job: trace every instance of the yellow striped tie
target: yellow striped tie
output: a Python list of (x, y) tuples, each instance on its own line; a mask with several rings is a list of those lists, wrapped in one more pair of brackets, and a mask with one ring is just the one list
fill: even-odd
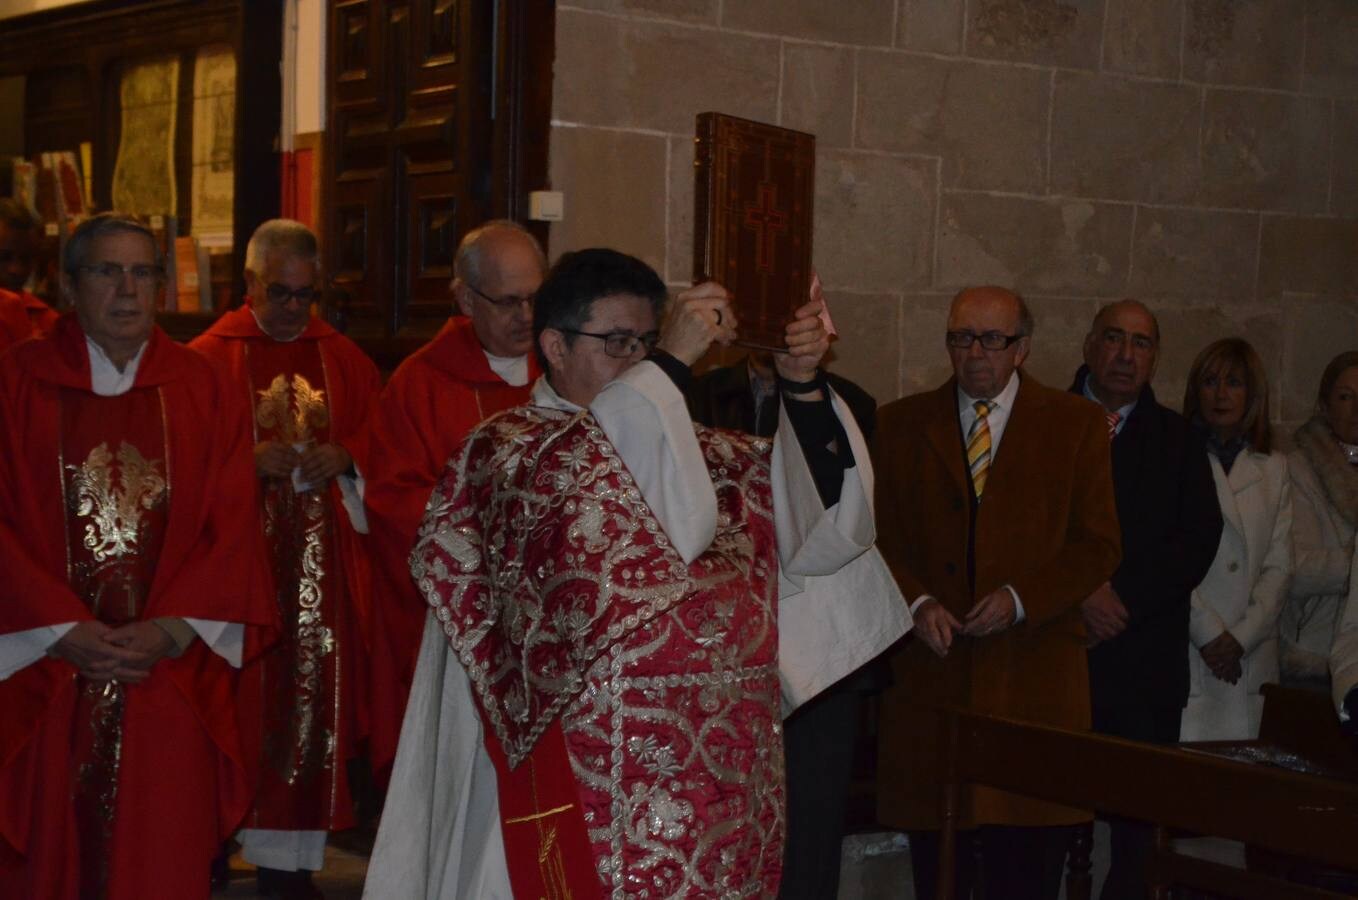
[(991, 459), (991, 435), (988, 423), (988, 417), (993, 405), (989, 400), (979, 400), (974, 403), (977, 416), (970, 430), (967, 442), (967, 457), (973, 486), (978, 502), (983, 493)]

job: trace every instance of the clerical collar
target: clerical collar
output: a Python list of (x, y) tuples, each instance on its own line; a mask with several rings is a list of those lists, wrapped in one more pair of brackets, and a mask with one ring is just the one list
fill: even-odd
[(493, 355), (482, 347), (483, 352), (492, 371), (507, 384), (513, 386), (522, 386), (528, 384), (529, 374), (528, 359), (527, 354), (515, 357), (505, 357)]
[(581, 411), (582, 407), (560, 396), (550, 384), (546, 372), (537, 379), (532, 390), (531, 401), (533, 405), (569, 413), (575, 413)]
[[(1113, 431), (1118, 435), (1124, 427), (1128, 418), (1139, 402), (1135, 398), (1132, 402), (1112, 411), (1120, 417)], [(1105, 409), (1102, 402), (1091, 389), (1092, 375), (1087, 373), (1084, 380), (1083, 395)]]
[(297, 334), (288, 338), (278, 338), (273, 335), (267, 330), (254, 308), (253, 301), (250, 301), (248, 308), (255, 320), (257, 325), (266, 336), (276, 341), (286, 343), (292, 342), (298, 339), (306, 330), (305, 326), (299, 330)]
[(127, 392), (133, 387), (141, 359), (149, 342), (143, 342), (135, 354), (120, 371), (101, 347), (86, 335), (86, 343), (90, 361), (91, 385), (93, 392), (100, 396), (118, 396)]

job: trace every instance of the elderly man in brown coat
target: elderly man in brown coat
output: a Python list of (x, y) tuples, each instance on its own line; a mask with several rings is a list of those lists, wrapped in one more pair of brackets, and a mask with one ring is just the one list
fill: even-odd
[[(1088, 400), (1043, 386), (1019, 369), (1031, 349), (1032, 319), (1021, 297), (1001, 287), (962, 290), (952, 302), (945, 339), (955, 376), (939, 388), (882, 407), (874, 449), (879, 545), (915, 615), (915, 638), (906, 640), (892, 659), (896, 685), (883, 697), (879, 777), (879, 818), (910, 832), (917, 897), (934, 897), (938, 875), (939, 767), (938, 719), (933, 710), (942, 705), (1073, 729), (1088, 729), (1091, 717), (1081, 601), (1112, 575), (1120, 559), (1120, 538), (1110, 468), (1108, 425), (1098, 408)], [(961, 898), (982, 878), (988, 899), (1057, 897), (1067, 829), (1055, 828), (1088, 820), (1088, 813), (980, 787), (964, 797), (956, 884)]]

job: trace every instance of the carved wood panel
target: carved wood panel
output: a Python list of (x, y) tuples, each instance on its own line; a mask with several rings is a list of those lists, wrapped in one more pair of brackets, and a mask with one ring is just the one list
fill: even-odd
[(325, 242), (333, 257), (332, 280), (345, 297), (345, 317), (352, 335), (374, 338), (432, 333), (448, 315), (452, 252), (464, 231), (497, 213), (492, 198), (491, 156), (496, 137), (491, 88), (496, 49), (494, 0), (332, 0), (330, 11), (330, 139)]

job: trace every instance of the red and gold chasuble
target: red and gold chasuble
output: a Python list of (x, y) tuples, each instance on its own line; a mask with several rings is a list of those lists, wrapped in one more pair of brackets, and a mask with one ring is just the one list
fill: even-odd
[[(66, 523), (66, 557), (70, 586), (98, 620), (114, 628), (142, 618), (165, 535), (172, 484), (163, 403), (159, 389), (139, 388), (116, 397), (101, 397), (84, 390), (65, 388), (60, 390), (62, 484)], [(102, 897), (106, 888), (114, 819), (120, 801), (118, 790), (126, 688), (117, 681), (95, 682), (79, 679), (72, 734), (73, 800), (79, 848), (81, 897)]]
[(486, 727), (488, 748), (497, 765), (506, 851), (516, 896), (771, 897), (778, 889), (783, 841), (783, 771), (776, 627), (777, 561), (770, 498), (768, 441), (698, 426), (697, 433), (719, 499), (717, 536), (702, 556), (685, 565), (645, 502), (635, 482), (592, 416), (521, 407), (493, 418), (476, 430), (454, 460), (433, 498), (412, 559), (412, 571), (469, 675)]
[[(291, 478), (263, 480), (262, 513), (283, 627), (282, 638), (245, 677), (260, 678), (262, 753), (259, 793), (248, 827), (290, 830), (328, 830), (348, 827), (353, 823), (347, 784), (337, 749), (341, 740), (340, 700), (343, 669), (338, 645), (352, 634), (343, 595), (345, 584), (337, 554), (335, 511), (328, 484), (297, 491)], [(278, 342), (262, 340), (245, 343), (256, 441), (277, 441), (299, 448), (330, 441), (329, 392), (324, 362), (317, 341)]]

